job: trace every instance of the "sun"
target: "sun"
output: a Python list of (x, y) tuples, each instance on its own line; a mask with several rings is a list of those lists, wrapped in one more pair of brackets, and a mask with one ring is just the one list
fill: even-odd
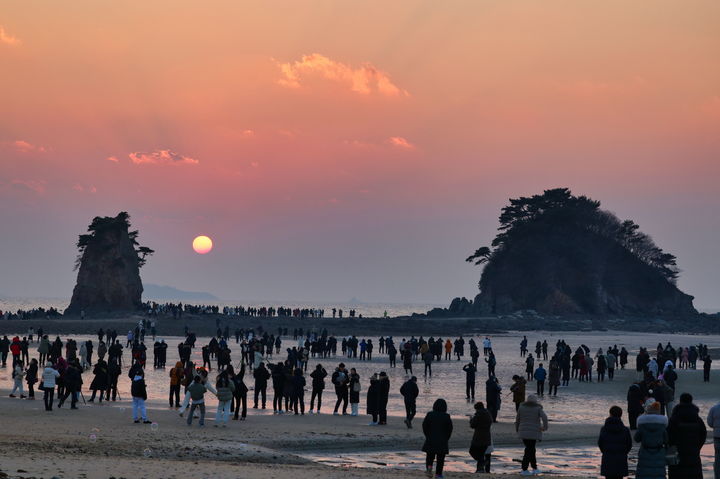
[(201, 235), (203, 236), (197, 236), (193, 241), (192, 246), (194, 251), (199, 254), (205, 254), (211, 251), (213, 247), (213, 243), (211, 239), (207, 236)]

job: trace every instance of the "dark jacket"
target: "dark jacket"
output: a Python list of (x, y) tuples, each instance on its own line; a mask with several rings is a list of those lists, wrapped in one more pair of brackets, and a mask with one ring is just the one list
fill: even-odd
[(598, 441), (598, 447), (602, 453), (601, 468), (601, 475), (607, 477), (624, 477), (628, 475), (628, 463), (627, 456), (632, 447), (632, 440), (629, 428), (625, 426), (620, 417), (608, 417), (604, 425), (601, 429)]
[(476, 410), (475, 415), (470, 420), (470, 426), (474, 431), (471, 443), (471, 447), (482, 446), (488, 446), (492, 444), (491, 435), (491, 427), (493, 422), (489, 412), (484, 408)]
[(324, 390), (325, 386), (325, 378), (327, 377), (327, 373), (325, 369), (318, 369), (316, 368), (310, 375), (312, 379), (312, 389), (318, 391)]
[(143, 378), (137, 380), (133, 380), (131, 386), (131, 393), (132, 397), (136, 398), (140, 398), (145, 400), (147, 399), (146, 384)]
[(80, 391), (82, 384), (82, 379), (80, 370), (72, 366), (66, 368), (64, 380), (66, 388), (70, 391), (75, 392)]
[(270, 377), (270, 374), (263, 364), (254, 370), (253, 374), (255, 381), (255, 389), (265, 389), (267, 386), (267, 382)]
[(670, 479), (702, 479), (702, 465), (700, 457), (700, 450), (705, 442), (707, 434), (706, 426), (698, 414), (698, 409), (695, 405), (680, 403), (673, 409), (668, 428), (669, 444), (677, 447), (679, 461), (678, 465), (668, 467)]
[(415, 403), (417, 398), (419, 394), (419, 389), (416, 383), (412, 380), (408, 380), (401, 386), (400, 393), (403, 397), (405, 402), (410, 403)]
[(422, 425), (425, 441), (422, 448), (422, 452), (428, 452), (438, 454), (448, 454), (449, 450), (449, 440), (452, 434), (453, 426), (450, 416), (447, 412), (447, 404), (443, 399), (436, 400), (432, 411), (427, 414)]
[(356, 384), (360, 384), (360, 378), (359, 374), (355, 373), (350, 373), (349, 394), (349, 402), (352, 404), (358, 404), (360, 401), (360, 392), (358, 389), (356, 392)]
[(103, 361), (98, 361), (95, 366), (93, 371), (94, 377), (93, 381), (91, 382), (90, 389), (93, 390), (106, 390), (108, 386), (108, 371), (106, 363)]

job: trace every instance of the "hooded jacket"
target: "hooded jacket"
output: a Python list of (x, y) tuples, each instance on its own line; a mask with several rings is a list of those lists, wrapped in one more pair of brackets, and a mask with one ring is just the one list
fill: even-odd
[(453, 428), (452, 420), (447, 412), (447, 403), (442, 399), (437, 399), (434, 404), (432, 411), (428, 413), (423, 421), (422, 427), (425, 439), (422, 451), (437, 454), (448, 454), (449, 448), (449, 440), (452, 434)]
[(608, 477), (624, 477), (628, 475), (628, 460), (627, 456), (632, 448), (632, 439), (629, 429), (625, 426), (620, 417), (607, 417), (604, 425), (601, 429), (598, 441), (598, 447), (602, 453), (601, 468), (601, 475)]
[(665, 459), (668, 436), (666, 429), (668, 421), (666, 416), (655, 413), (645, 413), (638, 418), (637, 425), (638, 428), (634, 437), (635, 441), (640, 443), (640, 449), (638, 453), (638, 462), (636, 470), (636, 479), (656, 479), (665, 477), (666, 464)]
[(700, 450), (706, 441), (707, 430), (702, 420), (699, 416), (697, 406), (691, 403), (680, 403), (674, 409), (667, 428), (668, 438), (668, 444), (677, 446), (679, 464), (668, 466), (670, 479), (702, 479), (702, 465), (700, 455)]

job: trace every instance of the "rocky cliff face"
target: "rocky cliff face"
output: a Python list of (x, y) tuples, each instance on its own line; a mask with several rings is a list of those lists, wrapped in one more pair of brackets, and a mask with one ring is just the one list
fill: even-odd
[(81, 235), (78, 244), (79, 251), (77, 284), (74, 289), (71, 302), (65, 313), (70, 315), (82, 312), (133, 311), (140, 309), (143, 287), (138, 268), (144, 263), (144, 256), (153, 252), (145, 248), (143, 254), (135, 248), (137, 244), (135, 240), (137, 232), (129, 232), (129, 216), (125, 213), (121, 213), (116, 217), (95, 218), (88, 229), (89, 234)]

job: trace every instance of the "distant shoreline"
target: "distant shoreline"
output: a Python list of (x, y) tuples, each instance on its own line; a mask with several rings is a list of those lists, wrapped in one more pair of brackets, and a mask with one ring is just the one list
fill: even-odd
[[(308, 318), (231, 316), (220, 314), (184, 314), (181, 319), (174, 319), (170, 316), (152, 317), (157, 323), (158, 335), (183, 336), (186, 328), (201, 336), (213, 336), (217, 330), (216, 322), (219, 318), (222, 328), (228, 326), (232, 335), (236, 329), (250, 329), (260, 327), (272, 334), (276, 334), (279, 328), (287, 328), (290, 333), (296, 328), (319, 331), (327, 329), (328, 333), (340, 336), (349, 334), (366, 335), (425, 335), (496, 334), (512, 331), (599, 331), (658, 332), (692, 334), (720, 334), (720, 317), (701, 314), (692, 318), (671, 319), (665, 318), (622, 318), (581, 316), (554, 318), (511, 316), (495, 317), (431, 317), (420, 315), (386, 318)], [(101, 328), (116, 329), (121, 337), (147, 315), (115, 313), (87, 317), (83, 321), (77, 317), (63, 317), (59, 319), (36, 319), (0, 321), (0, 334), (24, 334), (32, 327), (36, 332), (40, 327), (49, 334), (90, 334)]]

